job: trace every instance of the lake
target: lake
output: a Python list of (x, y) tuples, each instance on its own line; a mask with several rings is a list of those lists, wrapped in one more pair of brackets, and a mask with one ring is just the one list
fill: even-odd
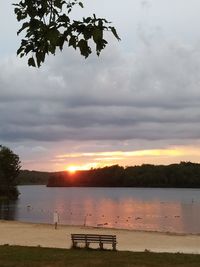
[(15, 220), (27, 222), (48, 223), (53, 223), (53, 212), (56, 211), (59, 213), (60, 223), (68, 225), (82, 225), (100, 227), (107, 227), (139, 230), (167, 232), (186, 233), (200, 233), (200, 189), (172, 189), (150, 188), (50, 188), (43, 186), (30, 186), (19, 186), (20, 196), (18, 200), (14, 202), (0, 204), (0, 219)]

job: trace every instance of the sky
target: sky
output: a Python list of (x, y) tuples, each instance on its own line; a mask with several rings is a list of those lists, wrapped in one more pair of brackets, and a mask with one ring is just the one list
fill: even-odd
[(113, 22), (121, 38), (120, 42), (108, 35), (109, 44), (99, 57), (93, 54), (86, 60), (71, 48), (65, 47), (62, 53), (49, 57), (41, 68), (37, 69), (27, 66), (26, 59), (21, 59), (16, 56), (16, 51), (20, 44), (20, 37), (15, 36), (19, 25), (15, 18), (10, 0), (0, 2), (0, 30), (1, 34), (0, 65), (0, 144), (10, 147), (14, 152), (20, 156), (22, 169), (49, 171), (56, 171), (68, 169), (86, 169), (106, 166), (117, 164), (124, 166), (140, 165), (145, 163), (156, 164), (164, 164), (177, 163), (184, 161), (200, 162), (200, 15), (200, 0), (126, 0), (122, 1), (108, 0), (84, 1), (85, 9), (77, 9), (71, 14), (77, 19), (94, 13), (100, 17), (104, 17)]

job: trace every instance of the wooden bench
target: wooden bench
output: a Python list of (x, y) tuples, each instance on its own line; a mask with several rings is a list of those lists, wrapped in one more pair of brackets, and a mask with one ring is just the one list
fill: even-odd
[(86, 248), (89, 248), (90, 243), (99, 243), (100, 250), (101, 249), (103, 249), (103, 244), (112, 244), (113, 251), (114, 250), (116, 250), (116, 243), (117, 245), (116, 239), (116, 235), (108, 235), (90, 234), (71, 234), (72, 245), (74, 248), (76, 247), (78, 243), (84, 243)]

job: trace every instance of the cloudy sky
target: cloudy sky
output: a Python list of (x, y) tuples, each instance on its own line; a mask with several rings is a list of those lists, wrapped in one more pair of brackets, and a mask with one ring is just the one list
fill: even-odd
[(0, 27), (1, 37), (0, 60), (0, 143), (9, 147), (20, 156), (23, 169), (38, 170), (62, 170), (72, 166), (81, 169), (116, 164), (125, 166), (145, 163), (166, 164), (183, 161), (189, 161), (200, 162), (200, 10), (200, 0), (126, 0), (122, 1), (108, 0), (84, 1), (85, 9), (75, 10), (74, 17), (85, 16), (95, 13), (110, 20), (117, 29), (121, 39), (121, 43), (109, 37), (109, 46), (104, 50), (99, 59), (94, 53), (87, 61), (70, 48), (66, 48), (63, 52), (54, 57), (49, 57), (39, 70), (27, 67), (26, 60), (22, 60), (16, 57), (16, 51), (19, 46), (20, 38), (15, 35), (19, 26), (15, 20), (10, 0), (0, 3)]

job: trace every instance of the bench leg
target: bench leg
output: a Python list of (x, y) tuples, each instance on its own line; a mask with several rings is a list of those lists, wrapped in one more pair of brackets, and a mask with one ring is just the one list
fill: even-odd
[(99, 244), (100, 249), (103, 250), (103, 243), (101, 241)]
[(89, 242), (85, 242), (85, 248), (89, 248), (89, 244), (91, 244)]
[(112, 246), (114, 251), (116, 251), (116, 243), (113, 243)]
[(73, 248), (76, 248), (77, 244), (78, 243), (73, 241), (72, 244)]

